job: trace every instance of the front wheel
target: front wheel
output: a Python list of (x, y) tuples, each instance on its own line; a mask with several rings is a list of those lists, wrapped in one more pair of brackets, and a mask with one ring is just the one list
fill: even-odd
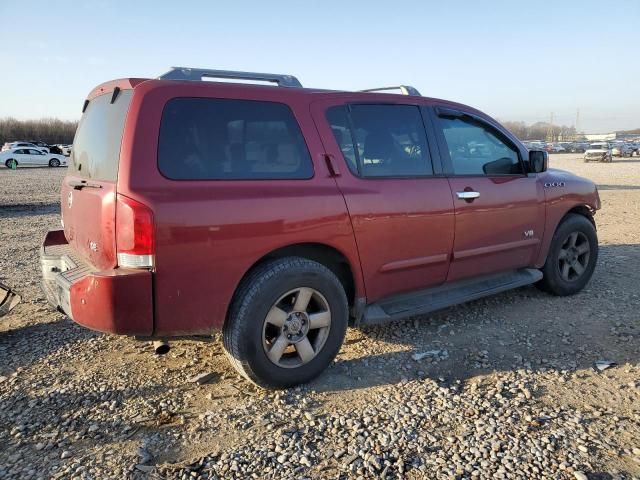
[(246, 378), (259, 386), (267, 388), (285, 388), (310, 381), (326, 369), (338, 353), (345, 335), (348, 321), (348, 304), (344, 289), (333, 272), (319, 263), (301, 257), (288, 257), (267, 262), (259, 266), (243, 281), (236, 294), (223, 329), (223, 337), (225, 350), (233, 366)]
[(17, 167), (17, 161), (14, 159), (9, 159), (5, 161), (5, 165), (7, 168), (14, 169)]
[(60, 161), (57, 159), (54, 158), (49, 161), (49, 166), (52, 167), (59, 167), (60, 165)]
[(541, 289), (555, 295), (562, 296), (571, 295), (577, 293), (583, 289), (590, 279), (594, 271), (598, 255), (598, 241), (595, 228), (591, 221), (582, 215), (574, 214), (569, 214), (563, 220), (558, 227), (553, 237), (546, 262), (542, 269), (543, 279), (537, 284)]

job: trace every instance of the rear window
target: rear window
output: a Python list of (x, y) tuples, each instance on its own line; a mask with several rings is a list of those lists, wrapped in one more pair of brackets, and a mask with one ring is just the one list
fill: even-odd
[(90, 101), (80, 121), (74, 140), (69, 169), (71, 173), (79, 176), (98, 180), (115, 181), (117, 177), (120, 149), (126, 116), (133, 91), (129, 90), (121, 90), (112, 104), (112, 92), (96, 97)]
[(313, 171), (310, 156), (299, 127), (289, 107), (281, 103), (240, 100), (192, 98), (176, 98), (168, 102), (164, 109), (161, 124), (158, 151), (158, 163), (161, 173), (168, 178), (178, 180), (260, 179), (307, 179), (312, 177)]

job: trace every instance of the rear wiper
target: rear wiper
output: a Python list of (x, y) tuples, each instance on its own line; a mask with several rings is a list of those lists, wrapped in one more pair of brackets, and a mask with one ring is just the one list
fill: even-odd
[(85, 180), (78, 181), (74, 180), (71, 180), (67, 182), (68, 186), (72, 187), (76, 190), (80, 190), (84, 188), (102, 188), (102, 185), (95, 183), (90, 183)]

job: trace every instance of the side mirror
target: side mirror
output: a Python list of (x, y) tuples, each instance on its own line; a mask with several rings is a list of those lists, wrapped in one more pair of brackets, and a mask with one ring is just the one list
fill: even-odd
[(541, 173), (547, 170), (548, 166), (548, 153), (543, 150), (529, 150), (529, 173)]

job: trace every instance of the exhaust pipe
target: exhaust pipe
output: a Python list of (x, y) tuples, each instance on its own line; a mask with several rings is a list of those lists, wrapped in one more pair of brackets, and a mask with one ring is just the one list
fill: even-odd
[(163, 355), (169, 352), (170, 348), (170, 347), (169, 343), (165, 340), (155, 340), (157, 341), (153, 341), (153, 346), (155, 354), (159, 355)]

